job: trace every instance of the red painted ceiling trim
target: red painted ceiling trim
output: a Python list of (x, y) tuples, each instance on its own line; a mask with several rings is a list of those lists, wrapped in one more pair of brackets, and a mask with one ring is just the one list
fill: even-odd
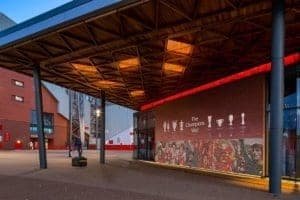
[[(174, 95), (169, 96), (165, 98), (161, 99), (142, 105), (140, 108), (141, 111), (145, 111), (169, 102), (198, 93), (207, 90), (226, 84), (246, 78), (252, 76), (260, 74), (264, 74), (270, 72), (271, 70), (271, 62), (256, 66), (252, 68), (223, 78), (198, 86), (194, 88), (183, 91), (178, 93)], [(287, 67), (300, 62), (300, 53), (296, 53), (289, 55), (284, 58), (284, 63), (285, 67)]]

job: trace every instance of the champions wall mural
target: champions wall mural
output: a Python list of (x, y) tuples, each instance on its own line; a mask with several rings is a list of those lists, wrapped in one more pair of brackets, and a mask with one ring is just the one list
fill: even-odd
[(155, 129), (155, 161), (175, 165), (179, 165), (195, 167), (217, 171), (243, 173), (255, 175), (263, 175), (263, 169), (264, 153), (263, 149), (264, 139), (264, 115), (265, 109), (264, 76), (257, 76), (237, 82), (219, 87), (215, 89), (197, 94), (189, 97), (172, 102), (155, 109), (156, 122)]

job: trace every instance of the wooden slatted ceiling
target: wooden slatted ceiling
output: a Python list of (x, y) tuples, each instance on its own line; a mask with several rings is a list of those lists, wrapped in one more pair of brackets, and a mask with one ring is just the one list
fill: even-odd
[[(40, 64), (44, 80), (94, 96), (99, 96), (99, 89), (106, 90), (108, 100), (118, 104), (137, 109), (144, 103), (232, 74), (262, 63), (270, 61), (271, 17), (271, 0), (263, 0), (146, 0), (135, 6), (105, 15), (99, 12), (99, 17), (39, 36), (31, 40), (0, 49), (0, 65), (12, 70), (31, 75), (33, 65)], [(297, 52), (300, 46), (300, 0), (286, 0), (286, 54)]]

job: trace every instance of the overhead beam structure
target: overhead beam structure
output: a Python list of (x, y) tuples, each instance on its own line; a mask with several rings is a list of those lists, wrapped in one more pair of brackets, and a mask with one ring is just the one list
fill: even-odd
[[(112, 102), (138, 110), (144, 105), (155, 100), (159, 97), (166, 97), (200, 85), (217, 80), (225, 76), (243, 71), (264, 63), (270, 62), (270, 44), (272, 3), (268, 0), (254, 1), (243, 0), (238, 2), (230, 0), (217, 2), (206, 0), (192, 0), (183, 4), (180, 0), (169, 1), (165, 0), (125, 0), (105, 6), (97, 0), (83, 1), (71, 2), (61, 8), (47, 13), (48, 17), (40, 16), (28, 22), (19, 24), (11, 29), (6, 30), (0, 34), (0, 62), (2, 66), (32, 76), (31, 70), (24, 66), (39, 64), (41, 68), (41, 79), (70, 88), (76, 81), (75, 91), (87, 93), (98, 98), (101, 90), (105, 90), (107, 99)], [(299, 1), (287, 0), (285, 10), (287, 15), (286, 22), (287, 33), (285, 39), (286, 43), (285, 56), (298, 52), (300, 44), (299, 28)], [(170, 51), (165, 46), (170, 39), (193, 45), (193, 51), (187, 55)], [(72, 63), (79, 63), (96, 68), (98, 73), (91, 75), (82, 73), (72, 67)], [(140, 61), (137, 68), (120, 69), (118, 62), (128, 58), (136, 58)], [(184, 66), (185, 70), (181, 73), (170, 73), (163, 70), (164, 62)], [(100, 86), (96, 84), (98, 80), (116, 82), (119, 86)], [(130, 94), (139, 90), (144, 90), (144, 97), (134, 97)], [(67, 16), (62, 20), (61, 15)]]

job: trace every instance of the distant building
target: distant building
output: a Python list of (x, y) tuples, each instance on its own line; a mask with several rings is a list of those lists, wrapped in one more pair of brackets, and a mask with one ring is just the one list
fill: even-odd
[[(0, 69), (0, 92), (1, 96), (0, 101), (0, 149), (27, 149), (31, 148), (30, 143), (32, 142), (33, 148), (38, 148), (35, 106), (33, 78), (31, 77), (1, 68)], [(69, 140), (68, 136), (69, 116), (69, 95), (66, 89), (43, 81), (42, 88), (44, 111), (44, 130), (46, 138), (46, 147), (49, 149), (65, 149)], [(106, 106), (106, 117), (110, 120), (106, 120), (106, 145), (132, 145), (133, 142), (132, 137), (132, 117), (134, 111), (111, 103)], [(91, 118), (91, 114), (96, 111), (91, 109), (91, 104), (90, 97), (84, 95), (83, 111), (83, 120), (81, 121), (82, 133), (82, 139), (86, 148), (96, 148), (96, 137), (92, 127)]]
[[(34, 94), (34, 87), (32, 78), (21, 74), (3, 69), (0, 64), (0, 93), (2, 97), (0, 100), (0, 149), (28, 149), (33, 143), (33, 148), (37, 148), (37, 134)], [(47, 139), (46, 146), (50, 149), (60, 149), (65, 148), (70, 139), (68, 135), (69, 119), (70, 114), (69, 105), (69, 94), (67, 89), (47, 82), (43, 82), (42, 86), (44, 109), (44, 120), (45, 126), (44, 131)], [(107, 117), (106, 124), (106, 144), (113, 145), (132, 145), (133, 141), (132, 138), (133, 110), (122, 107), (111, 103), (107, 103), (106, 112)], [(97, 143), (95, 129), (95, 108), (93, 104), (96, 98), (81, 94), (81, 103), (72, 108), (80, 111), (79, 129), (79, 133), (86, 148), (96, 148)], [(0, 31), (17, 24), (2, 13), (0, 13)]]
[(1, 31), (10, 27), (16, 24), (16, 23), (4, 14), (0, 12), (0, 31)]
[[(36, 148), (38, 147), (37, 138), (37, 133), (35, 105), (33, 80), (32, 77), (26, 76), (15, 72), (0, 68), (0, 92), (1, 96), (0, 101), (0, 149), (23, 149)], [(61, 114), (58, 110), (58, 105), (62, 105), (58, 100), (43, 83), (42, 87), (44, 108), (44, 130), (46, 138), (46, 147), (50, 149), (58, 149), (65, 148), (66, 146), (68, 126), (68, 120), (65, 115)], [(10, 19), (5, 14), (0, 13), (0, 31), (15, 25), (16, 23)]]
[[(33, 82), (32, 77), (26, 76), (15, 72), (0, 68), (0, 92), (1, 96), (0, 101), (0, 149), (23, 149), (36, 148), (38, 147), (37, 138), (37, 126), (35, 107), (34, 91)], [(68, 119), (58, 112), (58, 101), (47, 88), (43, 85), (42, 89), (44, 110), (44, 130), (46, 138), (46, 147), (50, 149), (62, 149), (66, 147), (68, 126)]]

